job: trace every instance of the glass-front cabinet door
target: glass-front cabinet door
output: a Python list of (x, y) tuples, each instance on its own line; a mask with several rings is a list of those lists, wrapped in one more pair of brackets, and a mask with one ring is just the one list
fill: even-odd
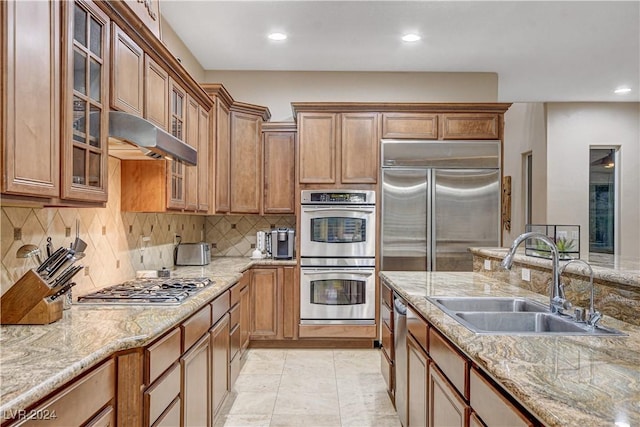
[[(179, 84), (170, 78), (170, 90), (169, 94), (170, 112), (170, 133), (175, 137), (183, 141), (185, 140), (186, 93)], [(186, 166), (180, 160), (168, 160), (170, 166), (167, 178), (168, 180), (167, 208), (174, 209), (184, 209), (186, 204), (185, 189), (185, 178)]]
[(63, 63), (63, 90), (64, 97), (63, 120), (64, 126), (62, 148), (62, 198), (69, 199), (102, 202), (107, 200), (107, 178), (108, 160), (107, 155), (108, 119), (109, 19), (94, 3), (82, 1), (64, 3), (64, 23), (66, 27), (63, 33), (66, 40), (66, 59)]

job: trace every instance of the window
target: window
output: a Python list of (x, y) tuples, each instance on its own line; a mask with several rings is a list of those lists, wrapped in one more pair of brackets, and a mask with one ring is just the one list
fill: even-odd
[(590, 149), (589, 199), (589, 250), (591, 254), (613, 255), (615, 251), (616, 220), (618, 199), (617, 195), (616, 164), (618, 159), (617, 148), (599, 147)]

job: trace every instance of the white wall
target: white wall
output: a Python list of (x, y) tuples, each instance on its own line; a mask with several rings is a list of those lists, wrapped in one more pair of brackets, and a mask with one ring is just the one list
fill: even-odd
[(546, 224), (547, 202), (546, 198), (547, 190), (547, 158), (546, 135), (545, 107), (544, 103), (514, 103), (505, 114), (504, 143), (503, 154), (504, 158), (503, 175), (512, 177), (511, 232), (503, 231), (503, 246), (509, 246), (514, 239), (525, 231), (526, 203), (525, 197), (526, 189), (524, 158), (525, 153), (532, 153), (533, 171), (532, 183), (533, 189), (532, 212), (532, 223)]
[(498, 86), (498, 76), (494, 73), (448, 73), (390, 72), (295, 72), (273, 71), (220, 71), (206, 70), (204, 83), (222, 83), (236, 100), (268, 107), (272, 115), (272, 121), (293, 121), (290, 102), (497, 102)]
[[(178, 58), (183, 66), (196, 81), (200, 82), (204, 80), (205, 71), (202, 67), (199, 62), (174, 31), (165, 19), (161, 15), (161, 40), (175, 57)], [(163, 7), (161, 3), (159, 7)]]
[(640, 259), (640, 103), (547, 103), (547, 223), (556, 224), (579, 224), (581, 228), (581, 257), (588, 260), (589, 188), (589, 151), (591, 146), (620, 146), (620, 163), (615, 166), (619, 168), (620, 184), (620, 222), (617, 226), (620, 231), (620, 257), (627, 259)]

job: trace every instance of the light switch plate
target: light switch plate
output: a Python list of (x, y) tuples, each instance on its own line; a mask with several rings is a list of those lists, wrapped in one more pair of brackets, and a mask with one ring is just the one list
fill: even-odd
[(530, 273), (530, 269), (524, 268), (522, 268), (522, 272), (521, 274), (522, 280), (526, 281), (530, 281), (531, 279)]
[(491, 271), (491, 261), (487, 259), (488, 260), (484, 260), (484, 269), (488, 271)]

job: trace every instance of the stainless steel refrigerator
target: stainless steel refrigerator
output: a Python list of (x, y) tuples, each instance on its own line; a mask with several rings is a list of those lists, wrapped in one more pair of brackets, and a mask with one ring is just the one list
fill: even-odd
[(382, 140), (382, 231), (381, 248), (382, 270), (439, 271), (472, 271), (472, 256), (468, 251), (468, 247), (500, 247), (500, 141), (450, 141)]

